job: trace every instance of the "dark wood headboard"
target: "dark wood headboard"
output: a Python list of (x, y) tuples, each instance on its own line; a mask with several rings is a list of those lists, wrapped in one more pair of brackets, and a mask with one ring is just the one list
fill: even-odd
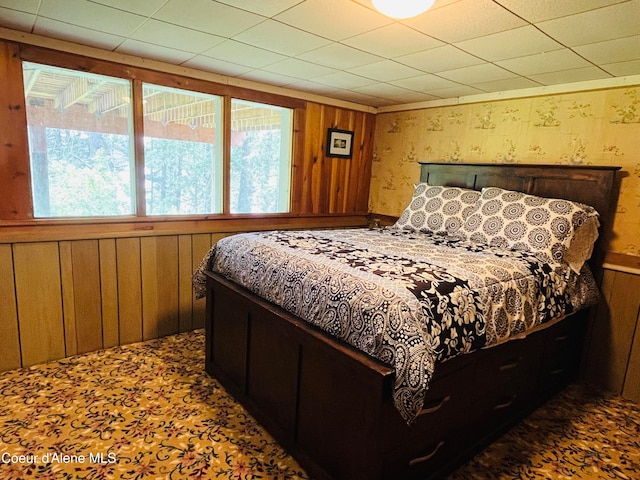
[(590, 263), (596, 270), (600, 269), (604, 256), (603, 232), (611, 228), (614, 209), (617, 200), (616, 173), (621, 167), (568, 165), (500, 164), (421, 163), (421, 181), (434, 185), (456, 186), (478, 190), (492, 186), (550, 198), (561, 198), (583, 203), (593, 207), (600, 213), (601, 234)]

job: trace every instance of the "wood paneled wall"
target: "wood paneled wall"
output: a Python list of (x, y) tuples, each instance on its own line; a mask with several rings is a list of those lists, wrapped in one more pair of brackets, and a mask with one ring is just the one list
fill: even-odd
[(18, 59), (18, 46), (9, 42), (0, 41), (0, 185), (0, 219), (33, 218), (33, 209), (30, 191), (30, 181), (28, 157), (28, 143), (26, 131), (26, 113), (22, 79), (21, 63)]
[[(373, 152), (373, 135), (375, 127), (375, 116), (371, 114), (311, 103), (306, 103), (305, 138), (302, 156), (294, 163), (292, 207), (293, 212), (318, 213), (358, 213), (367, 212)], [(325, 157), (325, 151), (327, 132), (328, 128), (336, 128), (354, 131), (352, 158), (348, 159)]]
[(587, 347), (584, 371), (585, 380), (599, 387), (640, 402), (640, 294), (640, 270), (618, 270), (605, 268), (601, 285), (601, 298), (592, 318), (592, 326)]
[(74, 232), (70, 238), (30, 241), (26, 239), (5, 243), (0, 240), (0, 371), (15, 369), (105, 348), (148, 340), (204, 327), (205, 299), (195, 299), (192, 287), (192, 275), (206, 253), (219, 239), (237, 232), (272, 229), (329, 228), (367, 225), (367, 217), (354, 215), (273, 219), (275, 223), (269, 224), (269, 219), (236, 221), (237, 231), (215, 231), (217, 222), (203, 222), (210, 232), (203, 233), (202, 225), (189, 222), (191, 232), (165, 235), (124, 231), (122, 236), (111, 238), (97, 238), (90, 229), (86, 235), (94, 238), (75, 238), (82, 232)]
[(149, 237), (22, 243), (0, 245), (0, 264), (3, 274), (0, 278), (0, 316), (0, 370), (18, 368), (109, 347), (151, 339), (203, 327), (204, 299), (196, 300), (192, 292), (192, 273), (208, 249), (225, 234), (195, 234)]

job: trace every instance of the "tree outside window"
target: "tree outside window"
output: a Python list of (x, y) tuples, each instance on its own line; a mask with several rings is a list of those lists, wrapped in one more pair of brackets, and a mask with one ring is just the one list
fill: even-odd
[[(293, 119), (293, 109), (231, 98), (229, 116), (231, 131), (229, 137), (224, 136), (223, 97), (205, 93), (142, 83), (142, 98), (133, 98), (131, 82), (123, 79), (32, 63), (23, 62), (23, 74), (27, 113), (34, 213), (35, 218), (141, 215), (164, 216), (220, 214), (262, 214), (288, 212), (290, 208), (290, 189)], [(134, 100), (142, 109), (140, 158), (134, 158)], [(227, 168), (224, 161), (224, 137), (230, 139), (230, 158)], [(224, 205), (224, 177), (228, 178), (229, 206)], [(144, 177), (136, 182), (135, 173)]]

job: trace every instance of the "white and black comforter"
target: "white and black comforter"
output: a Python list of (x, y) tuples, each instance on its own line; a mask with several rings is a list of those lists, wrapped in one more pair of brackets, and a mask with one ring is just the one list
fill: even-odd
[(213, 270), (353, 346), (395, 367), (394, 404), (409, 423), (420, 410), (436, 362), (499, 343), (511, 337), (524, 334), (550, 320), (567, 315), (592, 302), (597, 296), (597, 289), (588, 269), (578, 276), (569, 268), (551, 267), (530, 254), (391, 229), (379, 230), (354, 229), (321, 231), (280, 231), (242, 234), (222, 239), (204, 258), (193, 277), (197, 296), (204, 296), (204, 270)]

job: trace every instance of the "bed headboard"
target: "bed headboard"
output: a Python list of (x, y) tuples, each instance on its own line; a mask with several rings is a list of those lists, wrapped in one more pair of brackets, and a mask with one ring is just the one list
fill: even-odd
[(569, 165), (498, 164), (421, 163), (421, 175), (420, 180), (433, 185), (456, 186), (479, 190), (485, 187), (493, 186), (550, 198), (562, 198), (587, 204), (595, 208), (600, 214), (601, 234), (595, 249), (591, 264), (598, 271), (603, 263), (605, 246), (602, 233), (611, 228), (613, 213), (617, 198), (616, 173), (621, 167)]

